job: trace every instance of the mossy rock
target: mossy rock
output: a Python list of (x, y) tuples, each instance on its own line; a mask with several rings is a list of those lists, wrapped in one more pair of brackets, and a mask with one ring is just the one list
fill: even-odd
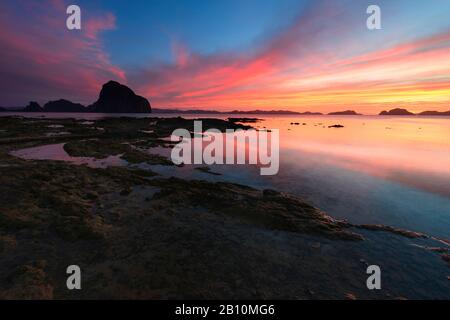
[(53, 225), (54, 229), (59, 236), (65, 240), (69, 241), (88, 240), (99, 240), (104, 239), (106, 230), (100, 217), (88, 218), (84, 218), (76, 216), (62, 216), (64, 217), (59, 217)]
[(54, 289), (45, 270), (47, 263), (44, 259), (38, 261), (32, 262), (18, 267), (11, 273), (7, 276), (8, 287), (4, 290), (0, 292), (0, 299), (53, 299)]

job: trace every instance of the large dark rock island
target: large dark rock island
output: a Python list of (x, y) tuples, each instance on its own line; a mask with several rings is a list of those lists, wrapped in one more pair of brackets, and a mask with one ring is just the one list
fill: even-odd
[(99, 98), (95, 103), (88, 107), (89, 110), (93, 112), (106, 113), (151, 113), (151, 105), (147, 99), (134, 93), (131, 89), (126, 86), (114, 81), (109, 81), (108, 83), (104, 84), (100, 93)]

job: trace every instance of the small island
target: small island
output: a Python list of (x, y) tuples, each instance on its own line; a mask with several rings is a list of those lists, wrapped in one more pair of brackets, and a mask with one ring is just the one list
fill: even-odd
[(438, 112), (440, 111), (425, 111), (420, 113), (417, 115), (426, 116), (450, 116), (450, 111)]
[(247, 111), (243, 110), (221, 111), (215, 110), (208, 110), (188, 109), (184, 110), (180, 109), (160, 108), (153, 108), (151, 113), (175, 114), (247, 114), (270, 115), (324, 115), (320, 112), (312, 112), (308, 111), (304, 112), (299, 112), (284, 110), (251, 110)]
[(406, 109), (400, 108), (396, 108), (388, 111), (383, 111), (378, 115), (387, 116), (416, 116), (414, 115), (422, 116), (450, 116), (450, 111), (441, 112), (439, 111), (424, 111), (416, 114), (411, 112)]
[(341, 111), (328, 113), (328, 115), (362, 115), (352, 110), (347, 110), (345, 111)]
[(388, 111), (383, 111), (378, 115), (388, 115), (403, 116), (414, 115), (414, 113), (412, 113), (405, 109), (400, 108), (396, 108)]
[(80, 112), (84, 112), (86, 111), (86, 107), (81, 104), (77, 103), (74, 103), (68, 100), (63, 99), (59, 99), (59, 100), (47, 102), (44, 106), (43, 109), (44, 112), (73, 112), (75, 113)]

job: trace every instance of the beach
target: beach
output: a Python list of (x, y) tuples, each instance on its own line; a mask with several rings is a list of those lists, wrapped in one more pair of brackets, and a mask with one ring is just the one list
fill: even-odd
[[(315, 116), (259, 116), (256, 123), (229, 122), (226, 114), (203, 121), (205, 128), (281, 129), (280, 174), (266, 177), (260, 175), (258, 165), (173, 165), (169, 156), (173, 143), (168, 139), (175, 128), (190, 128), (198, 115), (140, 115), (136, 117), (113, 117), (100, 114), (29, 114), (23, 118), (7, 114), (1, 117), (0, 146), (3, 219), (1, 229), (1, 298), (123, 299), (354, 299), (444, 299), (449, 297), (448, 264), (446, 260), (450, 222), (449, 172), (445, 164), (449, 162), (448, 119), (437, 117)], [(85, 286), (81, 291), (65, 291), (65, 266), (76, 263), (83, 269)], [(383, 269), (383, 291), (369, 291), (366, 286), (366, 267), (374, 263)]]

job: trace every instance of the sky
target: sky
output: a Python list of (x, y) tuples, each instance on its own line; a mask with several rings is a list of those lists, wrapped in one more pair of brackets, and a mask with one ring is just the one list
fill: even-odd
[[(419, 1), (393, 0), (215, 0), (137, 0), (133, 1), (117, 0), (1, 0), (0, 8), (0, 105), (7, 107), (24, 106), (31, 100), (41, 102), (63, 98), (88, 105), (96, 100), (103, 83), (113, 79), (129, 86), (137, 93), (148, 98), (153, 107), (162, 108), (233, 110), (275, 109), (327, 112), (351, 109), (366, 114), (375, 114), (382, 110), (401, 107), (417, 112), (425, 110), (450, 110), (450, 1), (439, 0)], [(81, 9), (81, 30), (67, 30), (66, 25), (66, 7), (76, 3)], [(369, 30), (366, 26), (367, 6), (377, 4), (381, 10), (381, 30)]]

